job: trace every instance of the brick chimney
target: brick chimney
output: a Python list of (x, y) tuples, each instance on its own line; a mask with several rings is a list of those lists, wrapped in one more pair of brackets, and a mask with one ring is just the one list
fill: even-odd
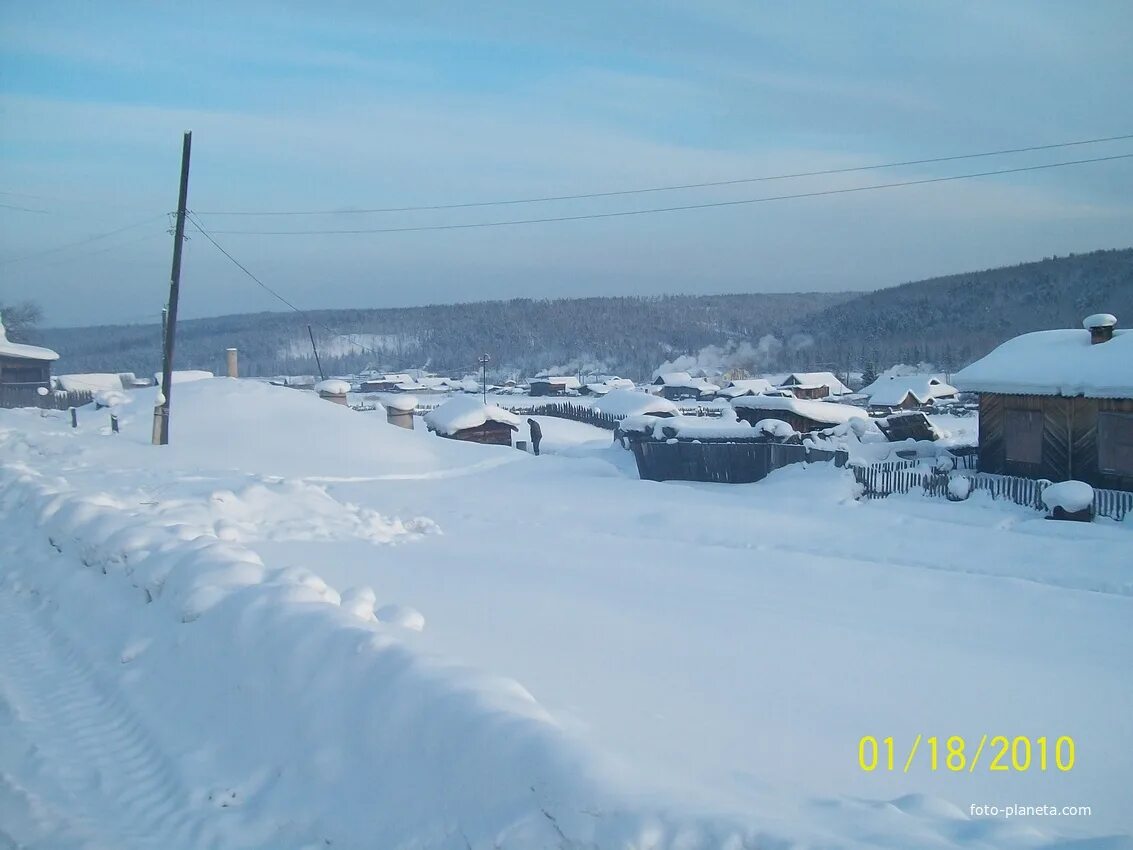
[(1083, 321), (1083, 327), (1089, 331), (1091, 344), (1097, 344), (1106, 342), (1112, 339), (1117, 320), (1115, 316), (1111, 314), (1100, 313), (1088, 316)]

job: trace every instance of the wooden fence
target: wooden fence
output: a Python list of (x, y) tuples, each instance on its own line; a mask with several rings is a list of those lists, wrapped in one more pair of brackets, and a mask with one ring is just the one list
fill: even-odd
[(0, 408), (18, 408), (25, 407), (58, 410), (64, 410), (93, 402), (93, 392), (88, 390), (66, 392), (62, 391), (50, 391), (45, 395), (39, 395), (37, 387), (13, 386), (0, 386)]
[(814, 449), (804, 445), (749, 442), (703, 442), (635, 440), (631, 443), (641, 479), (656, 481), (677, 480), (726, 483), (749, 483), (760, 480), (776, 469), (795, 463), (821, 461), (834, 461), (836, 465), (843, 466), (847, 459), (846, 453)]
[[(1042, 498), (1043, 492), (1052, 482), (1045, 479), (1034, 479), (985, 473), (958, 473), (941, 469), (927, 468), (923, 462), (908, 460), (853, 466), (856, 481), (863, 486), (863, 496), (870, 498), (882, 498), (894, 493), (907, 493), (919, 488), (927, 496), (961, 499), (958, 493), (954, 494), (951, 482), (959, 477), (967, 480), (968, 493), (985, 491), (995, 500), (1005, 500), (1040, 511), (1046, 511)], [(1121, 521), (1127, 514), (1133, 513), (1133, 492), (1094, 488), (1094, 514)]]

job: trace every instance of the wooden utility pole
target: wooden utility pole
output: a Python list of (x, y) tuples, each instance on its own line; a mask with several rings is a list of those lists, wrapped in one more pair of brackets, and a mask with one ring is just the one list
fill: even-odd
[(312, 347), (316, 361), (317, 367), (319, 372), (320, 380), (325, 380), (325, 375), (323, 372), (312, 329), (310, 324), (307, 325)]
[(491, 357), (485, 353), (478, 358), (478, 362), (480, 363), (482, 372), (482, 394), (483, 402), (486, 406), (486, 367)]
[(185, 132), (183, 139), (183, 148), (171, 275), (170, 293), (165, 328), (161, 398), (161, 403), (155, 407), (154, 444), (166, 445), (169, 441), (169, 422), (174, 350), (183, 244), (186, 212), (192, 132)]

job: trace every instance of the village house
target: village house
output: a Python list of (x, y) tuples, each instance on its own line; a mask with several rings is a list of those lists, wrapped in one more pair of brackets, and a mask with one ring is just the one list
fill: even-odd
[(711, 383), (702, 377), (695, 377), (686, 371), (659, 374), (653, 382), (658, 394), (670, 400), (708, 400), (714, 397), (721, 387)]
[(814, 372), (792, 373), (783, 381), (780, 387), (791, 391), (795, 398), (804, 399), (823, 399), (833, 396), (851, 395), (852, 391), (836, 377), (832, 372)]
[(14, 390), (21, 388), (34, 391), (41, 387), (48, 388), (51, 382), (51, 364), (60, 357), (55, 351), (45, 348), (12, 342), (8, 340), (6, 331), (0, 316), (0, 386)]
[(926, 374), (887, 376), (881, 377), (861, 390), (860, 394), (868, 397), (868, 405), (871, 412), (888, 413), (897, 410), (916, 410), (929, 407), (939, 400), (954, 399), (958, 392), (956, 388), (944, 382), (939, 376)]
[(853, 419), (869, 420), (865, 410), (848, 405), (831, 402), (775, 396), (755, 395), (736, 398), (730, 402), (739, 419), (747, 422), (753, 426), (766, 419), (774, 419), (786, 422), (797, 432), (804, 433), (828, 428), (845, 423)]
[(531, 379), (529, 386), (529, 395), (533, 397), (552, 396), (564, 396), (570, 391), (579, 391), (582, 385), (578, 377), (568, 376), (549, 377), (545, 376)]
[(483, 404), (477, 397), (461, 396), (443, 403), (424, 417), (427, 429), (445, 438), (495, 445), (512, 445), (512, 436), (520, 427), (520, 417), (496, 406)]
[(760, 378), (730, 380), (717, 394), (720, 398), (735, 398), (747, 395), (758, 395), (768, 393), (775, 389), (774, 385), (766, 379)]
[(367, 379), (361, 382), (360, 389), (363, 392), (392, 392), (400, 384), (410, 385), (414, 383), (414, 379), (410, 375), (403, 373), (397, 373), (395, 374), (387, 374)]
[(955, 375), (952, 382), (962, 391), (979, 392), (979, 467), (981, 471), (1055, 481), (1078, 480), (1096, 487), (1133, 491), (1133, 330), (1116, 330), (1117, 318), (1108, 314), (1094, 314), (1083, 320), (1083, 329), (1059, 329), (1029, 333), (1011, 339)]

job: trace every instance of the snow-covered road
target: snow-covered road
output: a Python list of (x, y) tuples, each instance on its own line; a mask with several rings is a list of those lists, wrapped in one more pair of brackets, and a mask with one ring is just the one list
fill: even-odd
[[(1133, 579), (1130, 523), (1048, 523), (1013, 505), (900, 498), (855, 502), (848, 476), (824, 466), (789, 468), (758, 484), (738, 487), (642, 482), (603, 431), (544, 417), (545, 458), (414, 434), (293, 391), (218, 379), (180, 388), (172, 447), (151, 449), (143, 392), (115, 437), (91, 415), (77, 432), (31, 411), (0, 411), (0, 844), (53, 847), (605, 847), (1055, 848), (1092, 835), (1105, 850), (1133, 847), (1126, 800), (1133, 746)], [(862, 771), (857, 762), (860, 737), (982, 735), (1074, 736), (1079, 760), (1073, 772), (1012, 772)], [(1091, 805), (1087, 818), (972, 819), (969, 804)]]

